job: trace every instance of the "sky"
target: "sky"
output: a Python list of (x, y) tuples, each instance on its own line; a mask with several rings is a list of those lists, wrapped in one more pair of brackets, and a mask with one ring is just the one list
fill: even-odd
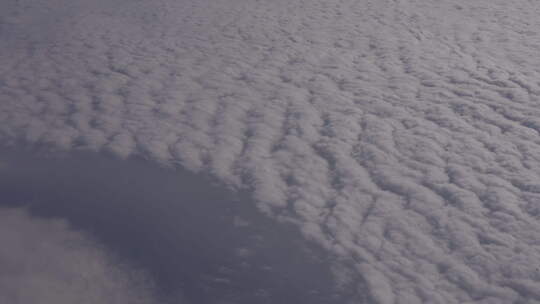
[[(337, 0), (213, 0), (190, 1), (156, 0), (68, 1), (7, 0), (0, 3), (0, 145), (6, 149), (26, 149), (56, 155), (89, 153), (127, 160), (136, 157), (166, 171), (175, 168), (212, 178), (230, 193), (247, 193), (246, 203), (277, 227), (290, 224), (299, 234), (293, 237), (317, 245), (331, 261), (325, 262), (335, 286), (357, 303), (533, 303), (540, 300), (538, 289), (540, 278), (539, 218), (540, 186), (539, 51), (540, 5), (533, 1)], [(11, 229), (0, 242), (12, 242), (27, 233), (38, 238), (71, 239), (98, 244), (87, 251), (56, 245), (56, 249), (97, 265), (115, 264), (110, 245), (89, 228), (74, 230), (78, 221), (61, 212), (54, 218), (26, 211), (5, 193), (2, 214)], [(97, 268), (97, 275), (116, 277), (109, 286), (124, 297), (142, 298), (130, 293), (141, 280), (120, 267), (114, 274), (105, 274)], [(8, 246), (0, 261), (21, 257), (17, 271), (29, 281), (38, 276), (40, 265), (27, 269), (38, 256), (20, 256), (20, 246)], [(7, 170), (2, 183), (13, 183), (17, 170)], [(78, 198), (77, 208), (92, 208), (94, 203)], [(41, 256), (54, 255), (52, 249), (42, 248), (32, 253)], [(21, 284), (13, 283), (8, 294), (18, 297)], [(28, 189), (48, 180), (40, 178), (22, 185)], [(51, 277), (76, 268), (51, 269)], [(148, 221), (147, 230), (159, 234), (154, 221)], [(17, 160), (7, 156), (5, 168)], [(76, 175), (89, 174), (82, 169)]]

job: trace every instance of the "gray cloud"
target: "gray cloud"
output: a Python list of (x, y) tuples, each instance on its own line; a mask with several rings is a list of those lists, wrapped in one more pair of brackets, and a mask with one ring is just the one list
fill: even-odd
[(110, 257), (108, 253), (89, 237), (70, 228), (64, 221), (31, 217), (23, 209), (0, 208), (0, 261), (1, 269), (0, 276), (0, 302), (17, 304), (30, 303), (142, 303), (157, 303), (152, 294), (152, 285), (141, 272), (121, 266)]
[[(34, 9), (9, 8), (19, 14), (3, 14), (0, 48), (0, 136), (6, 145), (18, 140), (65, 150), (79, 149), (106, 150), (125, 157), (136, 153), (162, 163), (179, 163), (190, 170), (209, 172), (231, 186), (251, 189), (262, 211), (271, 216), (296, 222), (304, 234), (340, 256), (363, 276), (373, 303), (504, 303), (540, 299), (534, 288), (540, 279), (538, 241), (539, 158), (538, 83), (538, 5), (527, 1), (376, 1), (303, 2), (199, 1), (195, 3), (160, 1), (115, 2), (120, 4), (87, 6), (71, 1), (71, 11), (60, 14), (61, 0), (40, 9), (37, 1), (23, 2)], [(47, 8), (44, 21), (32, 17)], [(42, 30), (56, 34), (43, 36)]]

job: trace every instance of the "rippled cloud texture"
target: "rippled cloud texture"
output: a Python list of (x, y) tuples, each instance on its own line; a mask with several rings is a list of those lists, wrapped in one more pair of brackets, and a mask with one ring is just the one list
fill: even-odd
[(534, 1), (516, 0), (443, 1), (419, 0), (250, 1), (246, 0), (157, 1), (51, 1), (24, 0), (0, 3), (0, 137), (5, 145), (20, 141), (66, 149), (108, 150), (124, 157), (137, 153), (162, 163), (178, 163), (191, 170), (209, 172), (231, 186), (252, 190), (260, 208), (270, 216), (296, 222), (306, 236), (318, 242), (364, 277), (359, 289), (374, 303), (507, 303), (539, 300), (540, 228), (540, 128), (539, 93), (540, 5)]

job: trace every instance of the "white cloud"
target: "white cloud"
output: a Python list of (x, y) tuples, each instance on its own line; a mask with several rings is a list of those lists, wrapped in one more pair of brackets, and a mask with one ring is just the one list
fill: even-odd
[(152, 283), (140, 272), (121, 265), (94, 241), (83, 234), (70, 228), (65, 222), (58, 220), (36, 218), (19, 209), (0, 208), (0, 287), (0, 302), (18, 304), (30, 303), (59, 304), (81, 303), (85, 304), (110, 303), (157, 303), (152, 294)]
[(73, 147), (112, 151), (123, 157), (138, 153), (163, 163), (179, 162), (193, 171), (209, 170), (225, 183), (251, 189), (263, 210), (276, 217), (293, 219), (305, 233), (345, 259), (355, 259), (372, 300), (381, 303), (463, 303), (467, 302), (504, 303), (540, 298), (530, 287), (540, 282), (538, 239), (538, 198), (540, 174), (538, 111), (538, 5), (524, 0), (506, 1), (333, 1), (319, 2), (289, 1), (256, 2), (240, 0), (228, 4), (221, 1), (134, 1), (100, 1), (88, 6), (73, 0), (64, 13), (54, 10), (66, 4), (59, 0), (53, 2), (25, 1), (31, 9), (7, 7), (14, 14), (3, 13), (0, 46), (0, 136), (6, 143), (19, 139), (69, 149)]

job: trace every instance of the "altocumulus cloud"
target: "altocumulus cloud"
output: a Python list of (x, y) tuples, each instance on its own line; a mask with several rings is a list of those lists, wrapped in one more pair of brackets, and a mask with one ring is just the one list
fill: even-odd
[(102, 248), (90, 238), (79, 232), (71, 229), (64, 221), (51, 219), (41, 219), (30, 216), (23, 209), (7, 208), (0, 208), (0, 303), (55, 303), (60, 304), (83, 303), (156, 303), (152, 291), (152, 283), (146, 279), (143, 273), (120, 265)]
[(124, 157), (137, 153), (162, 163), (179, 163), (192, 170), (209, 172), (231, 186), (252, 190), (261, 210), (273, 217), (297, 223), (304, 234), (337, 255), (364, 279), (359, 288), (374, 303), (505, 303), (540, 300), (539, 247), (540, 156), (539, 83), (539, 4), (528, 1), (354, 1), (350, 0), (314, 1), (101, 1), (86, 5), (81, 1), (26, 1), (3, 5), (0, 35), (0, 137), (5, 145), (21, 141), (67, 150), (78, 149), (113, 152)]

